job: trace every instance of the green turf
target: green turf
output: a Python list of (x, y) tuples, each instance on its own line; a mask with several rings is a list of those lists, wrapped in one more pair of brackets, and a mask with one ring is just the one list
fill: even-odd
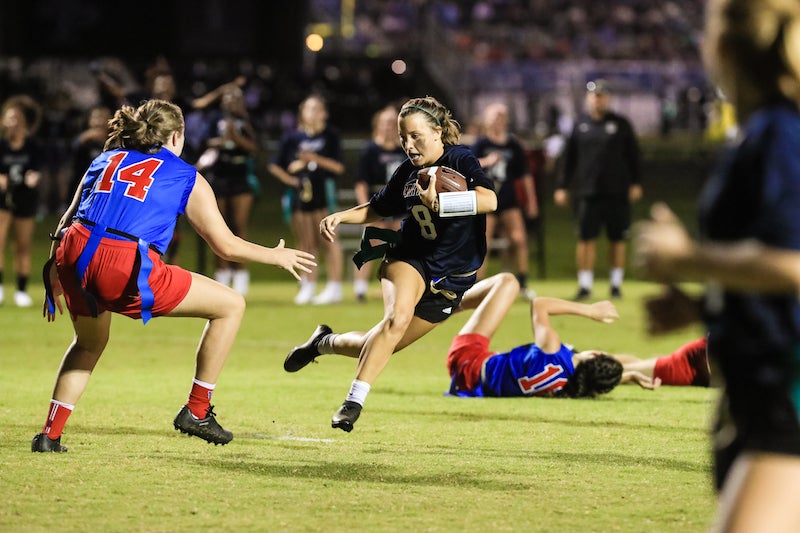
[[(330, 417), (344, 398), (354, 373), (353, 360), (332, 355), (296, 374), (285, 374), (280, 364), (290, 347), (303, 341), (318, 322), (327, 322), (337, 330), (364, 329), (382, 313), (375, 285), (368, 305), (347, 302), (335, 307), (295, 307), (291, 302), (293, 283), (256, 283), (242, 329), (214, 396), (220, 422), (235, 433), (234, 442), (220, 448), (175, 432), (170, 422), (188, 393), (193, 369), (193, 352), (203, 323), (192, 319), (156, 319), (147, 325), (115, 316), (110, 343), (62, 438), (71, 450), (65, 455), (31, 455), (28, 443), (44, 422), (55, 370), (71, 335), (68, 319), (47, 325), (36, 310), (0, 307), (4, 327), (0, 381), (0, 488), (0, 531), (181, 531), (211, 529), (234, 531), (450, 531), (706, 531), (713, 516), (714, 496), (710, 483), (707, 427), (714, 391), (691, 388), (664, 388), (653, 392), (626, 385), (597, 400), (515, 399), (457, 399), (442, 395), (449, 385), (443, 359), (451, 337), (467, 318), (457, 315), (393, 359), (373, 389), (362, 416), (352, 434), (330, 429)], [(667, 337), (649, 338), (644, 334), (639, 298), (654, 288), (641, 282), (630, 282), (619, 306), (622, 319), (612, 326), (558, 316), (554, 325), (575, 345), (650, 355), (665, 353), (701, 331), (690, 329)], [(529, 333), (527, 304), (517, 303), (492, 344), (500, 349), (523, 341)], [(572, 281), (536, 282), (539, 293), (566, 296), (574, 290)]]
[[(459, 399), (442, 396), (449, 382), (443, 359), (451, 338), (467, 318), (457, 315), (393, 359), (377, 382), (353, 433), (330, 429), (330, 417), (345, 397), (355, 371), (352, 359), (327, 357), (297, 374), (284, 374), (281, 364), (289, 348), (304, 341), (319, 321), (340, 330), (367, 328), (380, 318), (381, 308), (376, 284), (368, 304), (345, 303), (334, 307), (297, 307), (290, 303), (296, 287), (285, 274), (272, 267), (251, 266), (254, 282), (242, 328), (213, 398), (221, 423), (235, 433), (235, 441), (221, 448), (175, 432), (171, 421), (188, 394), (202, 322), (194, 319), (156, 319), (146, 325), (119, 316), (112, 320), (112, 339), (62, 438), (71, 451), (64, 455), (31, 455), (30, 440), (43, 424), (58, 363), (72, 335), (68, 318), (47, 325), (37, 309), (17, 309), (10, 303), (13, 289), (13, 248), (6, 249), (6, 303), (0, 310), (0, 497), (0, 531), (277, 531), (357, 531), (706, 532), (713, 517), (715, 498), (711, 485), (708, 422), (716, 393), (706, 389), (666, 388), (653, 392), (626, 385), (597, 400), (512, 399)], [(603, 325), (575, 318), (555, 317), (554, 324), (575, 346), (649, 356), (666, 353), (702, 332), (695, 328), (656, 338), (647, 337), (641, 310), (641, 296), (656, 291), (629, 268), (617, 324)], [(691, 226), (695, 194), (707, 171), (707, 159), (696, 154), (659, 163), (647, 158), (644, 200), (634, 208), (639, 219), (655, 199), (666, 199)], [(569, 211), (554, 208), (545, 194), (547, 280), (538, 280), (533, 263), (531, 286), (541, 294), (569, 298), (574, 292), (574, 235)], [(271, 246), (282, 236), (293, 242), (278, 213), (279, 192), (267, 184), (253, 214), (251, 239)], [(492, 345), (502, 349), (523, 342), (530, 331), (527, 304), (516, 304)], [(36, 227), (32, 294), (39, 300), (38, 275), (56, 219), (51, 214)], [(179, 263), (197, 270), (196, 238), (184, 221)], [(607, 294), (606, 246), (599, 241), (596, 296)]]

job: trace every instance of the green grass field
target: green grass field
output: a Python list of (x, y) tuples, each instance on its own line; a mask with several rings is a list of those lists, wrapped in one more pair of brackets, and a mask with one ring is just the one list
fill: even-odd
[[(382, 313), (377, 284), (366, 306), (349, 301), (334, 307), (296, 307), (291, 303), (296, 287), (287, 274), (271, 267), (252, 266), (254, 283), (240, 334), (213, 396), (220, 422), (236, 435), (231, 444), (218, 448), (176, 432), (171, 421), (188, 395), (194, 366), (194, 351), (204, 323), (191, 319), (157, 319), (146, 325), (118, 316), (112, 322), (112, 339), (61, 439), (71, 450), (63, 455), (31, 454), (30, 441), (43, 425), (57, 367), (72, 334), (68, 317), (47, 325), (39, 310), (13, 307), (12, 249), (5, 254), (6, 304), (0, 308), (0, 532), (72, 531), (157, 532), (201, 530), (244, 531), (358, 531), (706, 532), (714, 516), (715, 496), (711, 486), (708, 426), (715, 395), (714, 390), (666, 387), (653, 392), (626, 385), (596, 400), (514, 399), (460, 399), (443, 396), (449, 385), (444, 358), (450, 341), (467, 318), (458, 314), (393, 359), (374, 387), (355, 430), (349, 434), (330, 428), (330, 417), (344, 399), (355, 371), (354, 360), (332, 355), (294, 375), (283, 372), (282, 361), (292, 346), (304, 342), (317, 323), (327, 322), (337, 331), (368, 328)], [(617, 324), (603, 325), (576, 318), (556, 317), (555, 324), (565, 340), (580, 347), (650, 356), (664, 354), (702, 333), (699, 327), (656, 338), (646, 336), (640, 298), (657, 290), (629, 270)], [(546, 204), (547, 279), (537, 279), (533, 264), (531, 286), (540, 294), (568, 298), (574, 294), (574, 240), (569, 213)], [(666, 198), (689, 221), (694, 196), (707, 168), (705, 158), (687, 158), (680, 169), (648, 166), (644, 201), (635, 208), (639, 219), (653, 200)], [(277, 213), (278, 195), (268, 189), (254, 211), (251, 239), (269, 245), (290, 234)], [(491, 345), (506, 349), (529, 339), (528, 305), (519, 301)], [(42, 291), (37, 272), (45, 258), (54, 215), (38, 224), (31, 294), (38, 300)], [(185, 228), (179, 263), (196, 270), (196, 242), (192, 231)], [(607, 294), (605, 248), (602, 240), (598, 252), (596, 297)]]
[[(373, 323), (382, 312), (377, 293), (366, 306), (348, 302), (335, 307), (296, 307), (290, 302), (296, 286), (288, 282), (259, 282), (253, 287), (244, 324), (214, 396), (221, 423), (236, 434), (233, 443), (219, 448), (175, 432), (170, 422), (188, 393), (193, 370), (193, 352), (203, 324), (197, 319), (157, 319), (146, 325), (118, 316), (112, 322), (112, 340), (61, 440), (71, 448), (66, 455), (32, 455), (28, 443), (44, 422), (54, 374), (72, 331), (66, 317), (48, 325), (35, 310), (4, 305), (0, 410), (1, 531), (186, 531), (198, 528), (237, 531), (433, 531), (705, 531), (713, 518), (714, 496), (710, 483), (707, 427), (714, 392), (703, 388), (665, 388), (653, 392), (626, 385), (597, 400), (517, 399), (460, 399), (443, 396), (449, 384), (443, 359), (451, 337), (467, 318), (458, 314), (394, 359), (376, 384), (355, 430), (349, 434), (330, 428), (330, 417), (343, 399), (354, 373), (354, 360), (332, 355), (296, 374), (286, 374), (280, 365), (290, 347), (304, 341), (317, 322), (327, 322), (337, 330), (360, 329)], [(556, 326), (575, 345), (651, 356), (667, 352), (701, 331), (690, 330), (657, 339), (645, 336), (639, 300), (652, 286), (632, 281), (619, 307), (622, 319), (612, 326), (559, 316)], [(498, 333), (494, 347), (509, 347), (528, 336), (528, 306), (520, 301)], [(559, 295), (573, 291), (573, 281), (537, 282), (539, 293)]]

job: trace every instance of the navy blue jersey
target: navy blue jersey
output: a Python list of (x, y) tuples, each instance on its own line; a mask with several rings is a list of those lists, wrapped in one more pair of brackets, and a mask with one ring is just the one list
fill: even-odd
[[(104, 152), (92, 162), (83, 179), (81, 198), (76, 217), (135, 236), (151, 244), (161, 251), (165, 251), (172, 238), (178, 215), (183, 214), (197, 176), (197, 170), (164, 147), (157, 154), (147, 154), (132, 150), (117, 149)], [(116, 238), (111, 233), (105, 237)]]
[(487, 175), (494, 180), (498, 198), (498, 211), (519, 206), (516, 196), (515, 182), (529, 173), (528, 162), (523, 148), (517, 139), (512, 136), (508, 136), (506, 143), (498, 144), (483, 136), (477, 140), (472, 149), (476, 156), (480, 159), (493, 152), (499, 152), (503, 155), (493, 166), (484, 169)]
[[(770, 246), (800, 251), (800, 113), (793, 105), (786, 103), (771, 106), (753, 115), (744, 128), (743, 140), (725, 155), (704, 189), (700, 203), (700, 226), (703, 237), (715, 241), (735, 241), (743, 239), (754, 239)], [(792, 378), (785, 368), (800, 344), (800, 306), (796, 293), (764, 294), (714, 290), (711, 286), (707, 298), (707, 321), (709, 328), (709, 352), (720, 355), (726, 377), (750, 381), (754, 379)], [(770, 378), (770, 372), (779, 372)]]
[[(271, 162), (286, 170), (290, 163), (297, 159), (298, 152), (303, 151), (313, 152), (325, 157), (338, 161), (342, 161), (341, 143), (339, 132), (331, 127), (326, 127), (323, 131), (316, 135), (311, 136), (300, 130), (288, 134), (282, 138), (279, 148)], [(295, 176), (299, 179), (296, 197), (298, 203), (295, 207), (304, 210), (309, 210), (323, 208), (336, 200), (328, 197), (328, 182), (334, 183), (337, 176), (317, 165), (314, 169), (306, 168)]]
[[(402, 241), (388, 252), (389, 257), (400, 259), (416, 259), (423, 263), (431, 278), (435, 280), (451, 275), (466, 274), (476, 271), (483, 263), (487, 248), (485, 234), (486, 228), (485, 215), (440, 218), (437, 213), (433, 213), (421, 202), (416, 187), (417, 168), (407, 159), (396, 171), (385, 188), (371, 198), (370, 203), (375, 212), (384, 218), (405, 215), (401, 228)], [(494, 190), (492, 181), (486, 176), (473, 152), (465, 145), (446, 145), (442, 156), (434, 165), (450, 167), (458, 171), (467, 178), (469, 190), (473, 190), (478, 186)]]
[(371, 193), (375, 193), (384, 187), (397, 169), (407, 157), (400, 145), (388, 150), (372, 140), (364, 149), (359, 160), (358, 169), (355, 181), (357, 183), (361, 182), (367, 185)]
[[(229, 140), (218, 147), (218, 157), (212, 166), (204, 173), (211, 182), (218, 180), (243, 181), (247, 180), (253, 164), (253, 157), (250, 152), (241, 147), (235, 141)], [(211, 122), (212, 137), (223, 137), (227, 128), (232, 127), (236, 131), (236, 135), (255, 141), (250, 124), (246, 119), (221, 114), (215, 117)]]
[(5, 139), (0, 139), (0, 173), (7, 176), (7, 189), (4, 194), (0, 194), (0, 209), (9, 210), (16, 216), (25, 217), (30, 217), (34, 215), (38, 206), (38, 187), (30, 187), (24, 182), (25, 174), (29, 171), (41, 171), (44, 164), (44, 154), (42, 146), (39, 140), (33, 137), (27, 137), (19, 149), (12, 148)]
[(550, 396), (562, 389), (575, 371), (572, 361), (573, 351), (563, 344), (556, 353), (546, 353), (535, 344), (526, 344), (512, 349), (511, 351), (492, 355), (484, 362), (483, 383), (473, 391), (458, 391), (458, 396), (483, 396), (506, 397), (533, 396)]

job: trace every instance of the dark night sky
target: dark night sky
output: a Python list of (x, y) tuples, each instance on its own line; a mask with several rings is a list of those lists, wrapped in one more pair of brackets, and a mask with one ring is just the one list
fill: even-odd
[(246, 56), (279, 64), (291, 64), (301, 61), (304, 26), (308, 11), (308, 0), (277, 2), (269, 0), (136, 0), (128, 3), (105, 0), (42, 0), (30, 2), (0, 2), (0, 55), (86, 57), (112, 55), (128, 58), (152, 57), (161, 54), (173, 57), (239, 57)]

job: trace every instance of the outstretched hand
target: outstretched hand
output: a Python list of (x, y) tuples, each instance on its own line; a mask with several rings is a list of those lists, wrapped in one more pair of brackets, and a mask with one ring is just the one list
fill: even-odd
[(596, 302), (590, 305), (591, 309), (591, 318), (594, 320), (605, 323), (612, 323), (620, 317), (614, 304), (607, 300)]
[(275, 259), (273, 264), (288, 271), (299, 281), (301, 280), (298, 270), (306, 273), (310, 273), (312, 268), (316, 267), (315, 256), (310, 253), (290, 248), (285, 248), (285, 243), (284, 239), (280, 239), (279, 243), (273, 250)]
[(668, 333), (682, 328), (699, 321), (702, 317), (701, 300), (690, 296), (675, 286), (666, 286), (661, 294), (645, 298), (644, 303), (647, 321), (647, 330), (649, 334), (654, 335)]
[(335, 242), (335, 230), (341, 222), (341, 218), (338, 213), (334, 213), (323, 218), (320, 223), (320, 234), (326, 239), (331, 242)]
[(622, 376), (621, 383), (634, 383), (640, 386), (641, 388), (649, 390), (654, 390), (660, 387), (662, 383), (661, 378), (651, 378), (639, 371), (625, 371)]

